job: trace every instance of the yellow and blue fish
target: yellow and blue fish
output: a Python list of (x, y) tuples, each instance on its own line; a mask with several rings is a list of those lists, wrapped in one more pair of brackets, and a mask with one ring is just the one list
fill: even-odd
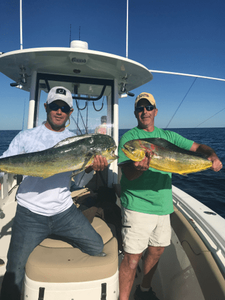
[(149, 152), (151, 156), (150, 167), (162, 171), (181, 174), (182, 175), (202, 171), (208, 169), (212, 166), (212, 162), (203, 155), (202, 154), (186, 150), (183, 149), (171, 143), (164, 139), (160, 138), (148, 138), (144, 139), (138, 139), (129, 141), (123, 145), (122, 151), (124, 152), (127, 157), (133, 161), (142, 161), (146, 154), (146, 152)]

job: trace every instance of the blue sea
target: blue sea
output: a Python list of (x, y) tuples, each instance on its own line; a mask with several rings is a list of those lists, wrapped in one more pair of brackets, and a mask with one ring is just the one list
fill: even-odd
[[(225, 169), (223, 169), (217, 173), (210, 170), (205, 171), (197, 173), (189, 174), (188, 176), (184, 176), (173, 174), (173, 185), (174, 185), (183, 190), (201, 202), (209, 207), (220, 215), (225, 218)], [(225, 128), (185, 128), (179, 129), (175, 129), (169, 129), (176, 132), (189, 139), (193, 140), (198, 143), (202, 143), (208, 145), (214, 149), (225, 167)], [(14, 137), (19, 131), (15, 130), (8, 130), (4, 131), (0, 131), (0, 155), (7, 149), (9, 144)], [(125, 133), (128, 129), (119, 129), (119, 139)]]

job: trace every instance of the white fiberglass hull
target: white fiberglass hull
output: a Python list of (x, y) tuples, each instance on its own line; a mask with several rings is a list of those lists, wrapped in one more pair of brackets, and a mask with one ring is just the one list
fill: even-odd
[(103, 280), (98, 280), (82, 282), (53, 283), (39, 282), (30, 280), (26, 275), (24, 285), (24, 299), (28, 299), (35, 300), (33, 299), (54, 300), (66, 300), (77, 299), (84, 300), (97, 299), (118, 300), (118, 270), (114, 275), (110, 277)]

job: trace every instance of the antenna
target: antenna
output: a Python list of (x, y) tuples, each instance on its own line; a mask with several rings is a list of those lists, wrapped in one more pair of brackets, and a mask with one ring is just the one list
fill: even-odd
[(126, 58), (128, 58), (128, 21), (129, 13), (128, 15), (129, 4), (129, 0), (127, 0), (127, 8), (126, 23)]
[(20, 48), (22, 51), (23, 47), (23, 42), (22, 27), (22, 0), (20, 0)]
[(71, 23), (70, 25), (70, 31), (69, 42), (69, 46), (71, 43)]

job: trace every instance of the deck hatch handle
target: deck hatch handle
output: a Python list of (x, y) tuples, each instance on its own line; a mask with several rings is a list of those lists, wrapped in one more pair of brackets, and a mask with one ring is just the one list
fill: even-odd
[(107, 284), (106, 283), (102, 283), (101, 286), (101, 300), (106, 300), (106, 286)]
[(44, 300), (44, 296), (45, 288), (41, 287), (39, 289), (39, 293), (38, 300)]

